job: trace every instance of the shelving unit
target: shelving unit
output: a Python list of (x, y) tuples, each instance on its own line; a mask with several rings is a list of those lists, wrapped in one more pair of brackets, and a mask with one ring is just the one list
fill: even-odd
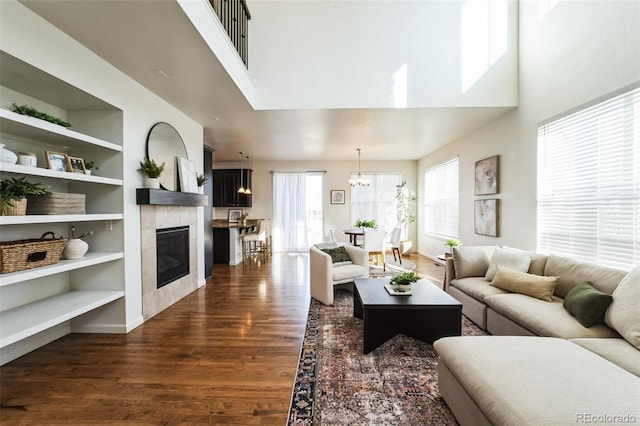
[[(42, 183), (56, 192), (82, 193), (86, 195), (86, 214), (52, 215), (0, 216), (1, 241), (37, 238), (46, 230), (55, 230), (58, 234), (69, 235), (71, 226), (95, 230), (89, 241), (90, 250), (82, 259), (62, 260), (53, 265), (0, 275), (0, 334), (1, 362), (5, 363), (33, 349), (34, 344), (42, 345), (57, 337), (41, 337), (49, 328), (66, 324), (91, 327), (125, 322), (122, 306), (115, 306), (115, 302), (125, 297), (124, 277), (123, 115), (121, 110), (5, 52), (0, 51), (0, 141), (14, 152), (28, 151), (37, 153), (39, 167), (29, 167), (16, 164), (0, 163), (0, 178), (27, 177), (29, 181)], [(100, 163), (100, 173), (91, 175), (50, 170), (46, 166), (46, 151), (60, 152)], [(34, 101), (40, 110), (70, 122), (74, 127), (70, 129), (38, 119), (18, 114), (3, 108), (11, 103), (30, 104)], [(100, 308), (100, 315), (81, 316)]]

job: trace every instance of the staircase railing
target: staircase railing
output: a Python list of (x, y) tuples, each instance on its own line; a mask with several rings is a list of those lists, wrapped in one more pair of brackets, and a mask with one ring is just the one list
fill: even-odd
[(248, 21), (252, 18), (247, 6), (245, 0), (209, 0), (209, 1), (235, 47), (244, 64), (248, 67)]

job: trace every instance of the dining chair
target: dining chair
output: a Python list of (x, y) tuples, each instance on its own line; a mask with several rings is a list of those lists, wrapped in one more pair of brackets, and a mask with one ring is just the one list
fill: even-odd
[(328, 231), (329, 237), (329, 241), (334, 242), (336, 242), (335, 234), (333, 230), (334, 229), (329, 228)]
[[(394, 257), (394, 261), (399, 260), (399, 263), (402, 264), (401, 252), (399, 248), (400, 243), (401, 231), (401, 227), (395, 227), (391, 232), (388, 242), (386, 242), (386, 247), (391, 249)], [(397, 260), (396, 257), (396, 252), (397, 254)]]
[(370, 258), (375, 258), (375, 265), (379, 266), (381, 262), (383, 266), (383, 270), (386, 270), (385, 255), (385, 231), (383, 230), (365, 228), (364, 233), (363, 249), (367, 251)]

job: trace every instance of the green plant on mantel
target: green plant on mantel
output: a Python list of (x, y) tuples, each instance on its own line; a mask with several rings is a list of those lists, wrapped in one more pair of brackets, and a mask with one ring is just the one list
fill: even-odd
[(146, 158), (140, 162), (140, 167), (138, 170), (142, 175), (148, 178), (158, 178), (163, 172), (165, 165), (164, 161), (160, 166), (152, 159)]
[(377, 224), (375, 219), (369, 220), (365, 220), (359, 219), (355, 222), (354, 227), (357, 228), (370, 228), (375, 229), (377, 228)]
[(40, 119), (65, 127), (71, 127), (70, 123), (48, 114), (43, 112), (39, 111), (31, 106), (25, 105), (20, 106), (15, 103), (13, 103), (7, 108), (15, 113), (32, 117)]
[(198, 187), (202, 187), (208, 180), (209, 179), (202, 174), (197, 174), (196, 177)]
[(9, 207), (15, 207), (14, 201), (20, 201), (28, 195), (42, 195), (46, 193), (46, 189), (41, 183), (31, 183), (26, 180), (26, 177), (17, 178), (5, 179), (0, 182), (0, 188), (1, 214), (5, 215)]

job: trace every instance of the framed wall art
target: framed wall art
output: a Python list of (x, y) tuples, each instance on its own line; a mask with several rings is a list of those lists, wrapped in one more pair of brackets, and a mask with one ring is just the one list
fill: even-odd
[(331, 204), (345, 204), (345, 190), (331, 190)]
[(198, 193), (196, 164), (195, 161), (187, 159), (179, 156), (178, 161), (180, 188), (182, 192)]
[(62, 171), (64, 172), (69, 171), (67, 164), (67, 154), (50, 151), (46, 151), (47, 165), (49, 169), (57, 171)]
[(481, 160), (475, 162), (475, 195), (487, 195), (498, 194), (499, 190), (499, 156), (498, 155)]
[(239, 223), (243, 214), (243, 210), (241, 209), (229, 209), (228, 214), (228, 222), (231, 223)]
[(475, 234), (499, 237), (499, 199), (484, 199), (482, 200), (475, 200), (474, 211), (474, 230)]

